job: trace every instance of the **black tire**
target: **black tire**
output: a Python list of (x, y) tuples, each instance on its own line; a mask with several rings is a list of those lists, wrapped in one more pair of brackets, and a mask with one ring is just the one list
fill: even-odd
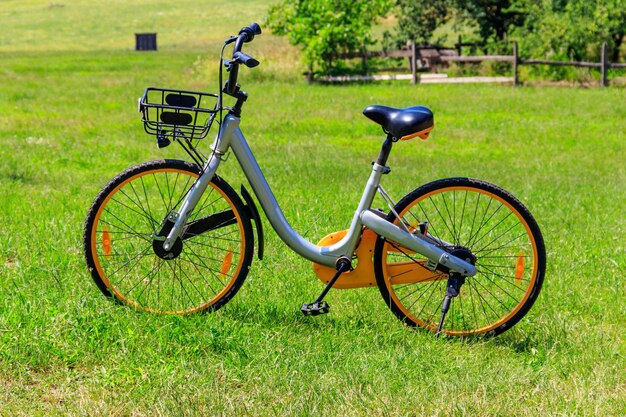
[(176, 160), (160, 160), (139, 164), (124, 171), (111, 180), (96, 197), (87, 215), (83, 237), (85, 258), (93, 280), (104, 294), (123, 304), (155, 313), (174, 314), (188, 314), (200, 311), (215, 311), (228, 302), (237, 292), (246, 278), (252, 259), (254, 242), (251, 222), (246, 208), (237, 194), (223, 179), (215, 176), (188, 219), (188, 225), (197, 220), (204, 225), (210, 218), (213, 223), (209, 230), (196, 233), (189, 232), (176, 242), (170, 254), (164, 251), (155, 236), (163, 234), (164, 221), (172, 209), (177, 208), (201, 171), (198, 165)]
[[(459, 296), (454, 298), (443, 325), (443, 332), (453, 336), (497, 335), (512, 327), (528, 312), (540, 292), (545, 272), (545, 251), (543, 239), (536, 221), (518, 199), (499, 187), (480, 180), (465, 178), (451, 178), (435, 181), (415, 189), (399, 201), (394, 208), (409, 230), (417, 229), (419, 222), (428, 221), (428, 234), (440, 242), (442, 247), (451, 252), (456, 250), (474, 263), (478, 271), (475, 276), (466, 278)], [(443, 267), (433, 271), (426, 268), (426, 258), (379, 236), (375, 247), (374, 260), (377, 283), (384, 300), (395, 315), (406, 324), (436, 331), (441, 315), (442, 304), (446, 291), (448, 275)], [(392, 211), (387, 217), (388, 221), (400, 224)]]

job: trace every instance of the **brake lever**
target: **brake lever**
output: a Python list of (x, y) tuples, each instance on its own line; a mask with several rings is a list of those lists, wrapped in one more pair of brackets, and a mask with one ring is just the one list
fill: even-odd
[(228, 37), (224, 43), (224, 45), (227, 45), (236, 41), (237, 40), (237, 36), (232, 36), (232, 34), (229, 38)]
[(231, 72), (230, 71), (234, 62), (235, 63), (237, 62), (233, 60), (229, 60), (225, 59), (223, 60), (223, 64), (226, 68), (227, 72)]

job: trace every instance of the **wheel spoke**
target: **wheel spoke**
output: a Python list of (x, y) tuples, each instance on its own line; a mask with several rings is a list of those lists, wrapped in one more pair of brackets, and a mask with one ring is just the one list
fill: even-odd
[[(458, 178), (429, 184), (415, 191), (413, 196), (403, 198), (395, 208), (401, 217), (409, 217), (417, 221), (414, 211), (429, 223), (429, 235), (441, 241), (449, 242), (450, 246), (441, 246), (445, 250), (451, 252), (456, 250), (471, 257), (477, 269), (477, 274), (464, 280), (458, 296), (454, 296), (443, 324), (443, 331), (453, 335), (466, 335), (493, 331), (498, 334), (511, 326), (503, 326), (508, 321), (517, 322), (526, 311), (522, 305), (534, 302), (537, 292), (532, 292), (542, 278), (544, 261), (536, 259), (536, 254), (545, 257), (544, 252), (539, 253), (536, 243), (540, 236), (532, 235), (528, 225), (535, 222), (520, 203), (505, 192), (492, 185), (475, 180), (469, 180)], [(412, 272), (425, 267), (423, 257), (420, 253), (410, 253), (399, 245), (382, 241), (377, 244), (374, 256), (376, 271), (387, 271), (387, 265), (397, 264), (402, 265), (393, 276), (386, 276), (384, 280), (378, 280), (383, 295), (390, 293), (387, 302), (397, 316), (410, 324), (426, 326), (435, 332), (438, 323), (448, 282), (447, 275), (442, 275), (424, 278), (428, 274)], [(409, 262), (416, 263), (415, 268), (411, 268)], [(448, 270), (438, 265), (439, 270)]]
[(219, 178), (212, 180), (188, 221), (200, 219), (196, 231), (197, 235), (176, 241), (168, 253), (162, 249), (157, 254), (153, 248), (154, 237), (165, 216), (181, 204), (198, 175), (188, 164), (175, 161), (154, 161), (131, 169), (120, 175), (105, 187), (103, 193), (110, 192), (112, 197), (101, 198), (102, 205), (92, 207), (87, 222), (92, 222), (90, 244), (86, 246), (88, 263), (92, 262), (92, 275), (97, 282), (109, 287), (120, 301), (148, 311), (176, 314), (186, 314), (205, 308), (217, 309), (227, 301), (216, 297), (232, 296), (232, 291), (226, 293), (225, 288), (238, 289), (246, 275), (251, 257), (251, 226), (240, 200), (231, 188)]

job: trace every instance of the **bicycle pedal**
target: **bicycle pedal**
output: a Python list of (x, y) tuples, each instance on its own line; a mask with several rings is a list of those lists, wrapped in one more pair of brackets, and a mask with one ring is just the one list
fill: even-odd
[(320, 302), (316, 302), (308, 304), (306, 303), (302, 305), (301, 310), (304, 315), (311, 316), (316, 316), (322, 314), (327, 314), (330, 308), (328, 304), (324, 301)]

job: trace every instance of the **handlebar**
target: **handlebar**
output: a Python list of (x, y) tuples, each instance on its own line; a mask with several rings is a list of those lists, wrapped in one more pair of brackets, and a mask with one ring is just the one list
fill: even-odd
[(235, 45), (233, 49), (232, 59), (225, 63), (229, 72), (229, 78), (224, 87), (224, 91), (226, 94), (233, 95), (236, 91), (239, 65), (243, 64), (250, 68), (255, 67), (259, 65), (259, 61), (241, 51), (243, 44), (250, 42), (254, 39), (255, 35), (260, 35), (262, 32), (260, 26), (256, 23), (251, 23), (250, 26), (242, 28), (239, 32), (238, 36), (227, 39), (226, 44), (235, 42)]

